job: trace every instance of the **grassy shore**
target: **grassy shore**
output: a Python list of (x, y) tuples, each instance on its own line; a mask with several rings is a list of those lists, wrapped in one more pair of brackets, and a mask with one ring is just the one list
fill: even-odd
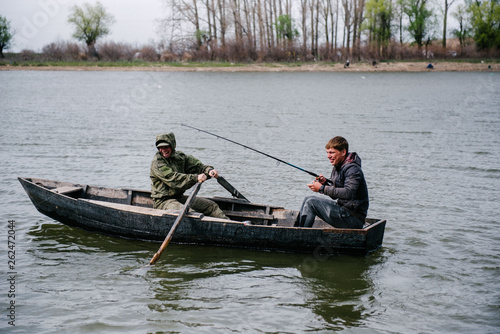
[[(365, 62), (355, 62), (346, 67), (341, 63), (322, 62), (306, 63), (252, 63), (206, 62), (185, 62), (173, 63), (159, 62), (155, 63), (138, 61), (127, 62), (123, 61), (114, 62), (80, 61), (82, 62), (26, 61), (19, 62), (6, 60), (0, 61), (0, 71), (23, 70), (52, 71), (183, 71), (216, 72), (411, 72), (432, 71), (441, 72), (458, 71), (462, 72), (479, 71), (500, 71), (500, 60), (482, 60), (470, 59), (470, 60), (392, 61), (382, 62), (375, 65)], [(428, 69), (427, 64), (432, 64), (434, 68)]]

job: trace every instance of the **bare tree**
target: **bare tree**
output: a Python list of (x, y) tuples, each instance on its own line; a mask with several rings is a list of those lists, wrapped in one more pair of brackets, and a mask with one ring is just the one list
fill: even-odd
[(319, 1), (320, 0), (311, 0), (310, 4), (310, 8), (311, 38), (311, 54), (316, 58), (318, 54), (317, 37), (317, 5)]
[[(335, 43), (334, 41), (335, 49), (339, 48), (338, 47), (337, 41), (338, 35), (338, 30), (339, 12), (339, 1), (341, 0), (335, 0), (336, 4), (335, 17)], [(332, 30), (333, 32), (333, 29)]]
[[(383, 57), (389, 55), (389, 45), (398, 42), (392, 38), (399, 33), (399, 44), (404, 46), (405, 28), (407, 39), (412, 36), (419, 48), (425, 43), (429, 44), (435, 34), (433, 9), (430, 9), (429, 0), (162, 0), (170, 5), (171, 15), (163, 21), (165, 27), (164, 31), (170, 38), (170, 43), (166, 47), (170, 50), (177, 49), (177, 55), (184, 54), (188, 57), (198, 57), (240, 60), (265, 58), (279, 60), (291, 56), (295, 47), (299, 47), (303, 60), (318, 59), (353, 59), (361, 60), (363, 47), (367, 45), (371, 54), (375, 57)], [(444, 0), (443, 23), (443, 46), (446, 47), (447, 20), (448, 10), (458, 0)], [(162, 59), (172, 59), (171, 55), (167, 55)], [(413, 48), (410, 44), (404, 48)], [(297, 29), (293, 26), (297, 23)]]
[(219, 15), (219, 23), (221, 35), (221, 40), (222, 46), (225, 50), (226, 44), (226, 35), (228, 27), (228, 23), (226, 15), (226, 4), (225, 0), (216, 0), (218, 1)]
[(190, 3), (183, 2), (186, 9), (188, 13), (192, 14), (187, 17), (192, 19), (191, 20), (195, 27), (195, 32), (197, 48), (199, 49), (201, 47), (202, 43), (202, 32), (200, 28), (200, 22), (198, 10), (197, 0), (192, 0), (192, 5), (188, 4)]
[(342, 0), (342, 4), (344, 11), (344, 28), (343, 47), (347, 49), (347, 57), (351, 57), (350, 41), (351, 31), (353, 22), (352, 21), (352, 17), (353, 3), (349, 0)]
[(301, 18), (302, 38), (303, 36), (302, 44), (302, 48), (304, 56), (306, 56), (307, 50), (307, 40), (308, 32), (307, 27), (308, 7), (308, 0), (300, 0), (301, 2)]
[(329, 20), (331, 16), (331, 12), (332, 8), (331, 4), (331, 0), (322, 0), (320, 6), (321, 10), (321, 14), (324, 24), (325, 33), (326, 45), (326, 49), (327, 53), (331, 52), (330, 31), (329, 32), (330, 28)]
[(456, 1), (454, 0), (444, 0), (443, 21), (443, 35), (442, 44), (443, 48), (446, 48), (447, 34), (447, 18), (449, 9), (453, 4)]
[(273, 23), (276, 19), (273, 12), (272, 0), (265, 0), (266, 4), (265, 6), (267, 15), (266, 20), (268, 39), (268, 45), (269, 49), (274, 49), (275, 47), (275, 41)]
[(259, 40), (259, 48), (262, 52), (264, 49), (266, 38), (266, 32), (264, 19), (262, 13), (262, 0), (257, 0), (257, 10), (256, 14), (258, 22)]
[(460, 48), (462, 52), (467, 39), (470, 35), (470, 13), (465, 5), (459, 4), (456, 8), (452, 15), (459, 23), (459, 29), (454, 29), (454, 34), (459, 40)]
[(360, 60), (360, 54), (361, 32), (361, 26), (364, 20), (365, 0), (353, 0), (353, 12), (354, 16), (353, 23), (353, 56)]

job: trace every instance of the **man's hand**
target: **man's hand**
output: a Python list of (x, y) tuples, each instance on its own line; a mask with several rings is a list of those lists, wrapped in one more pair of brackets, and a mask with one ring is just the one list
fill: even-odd
[(323, 185), (325, 185), (327, 180), (321, 173), (316, 179), (316, 181), (317, 181)]
[(319, 182), (315, 180), (314, 182), (313, 180), (313, 183), (306, 185), (314, 192), (319, 192), (320, 187), (321, 189), (322, 184)]
[(202, 173), (203, 174), (199, 174), (198, 177), (198, 182), (202, 182), (201, 183), (207, 180), (207, 176), (206, 175)]
[(218, 178), (219, 176), (218, 171), (214, 169), (212, 169), (211, 171), (210, 169), (209, 176), (211, 177)]

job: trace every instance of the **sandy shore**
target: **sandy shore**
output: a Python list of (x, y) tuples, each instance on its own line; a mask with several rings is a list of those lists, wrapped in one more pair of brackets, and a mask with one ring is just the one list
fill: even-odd
[(199, 67), (191, 67), (187, 65), (184, 67), (164, 65), (158, 65), (126, 67), (78, 66), (0, 66), (0, 71), (30, 70), (37, 71), (144, 71), (189, 72), (447, 72), (500, 71), (500, 64), (496, 63), (476, 63), (442, 62), (437, 61), (432, 63), (435, 69), (427, 69), (428, 62), (400, 62), (382, 63), (375, 66), (365, 63), (355, 63), (346, 68), (341, 64), (299, 64), (295, 65), (273, 64), (254, 64), (244, 65), (240, 64), (232, 66), (222, 67), (213, 66)]

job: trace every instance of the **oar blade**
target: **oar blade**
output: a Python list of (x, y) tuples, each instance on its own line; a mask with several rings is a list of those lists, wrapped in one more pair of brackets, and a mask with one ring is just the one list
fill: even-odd
[(222, 177), (220, 175), (217, 179), (217, 182), (223, 187), (230, 192), (233, 197), (239, 198), (244, 200), (248, 202), (251, 202), (235, 188), (226, 180)]

